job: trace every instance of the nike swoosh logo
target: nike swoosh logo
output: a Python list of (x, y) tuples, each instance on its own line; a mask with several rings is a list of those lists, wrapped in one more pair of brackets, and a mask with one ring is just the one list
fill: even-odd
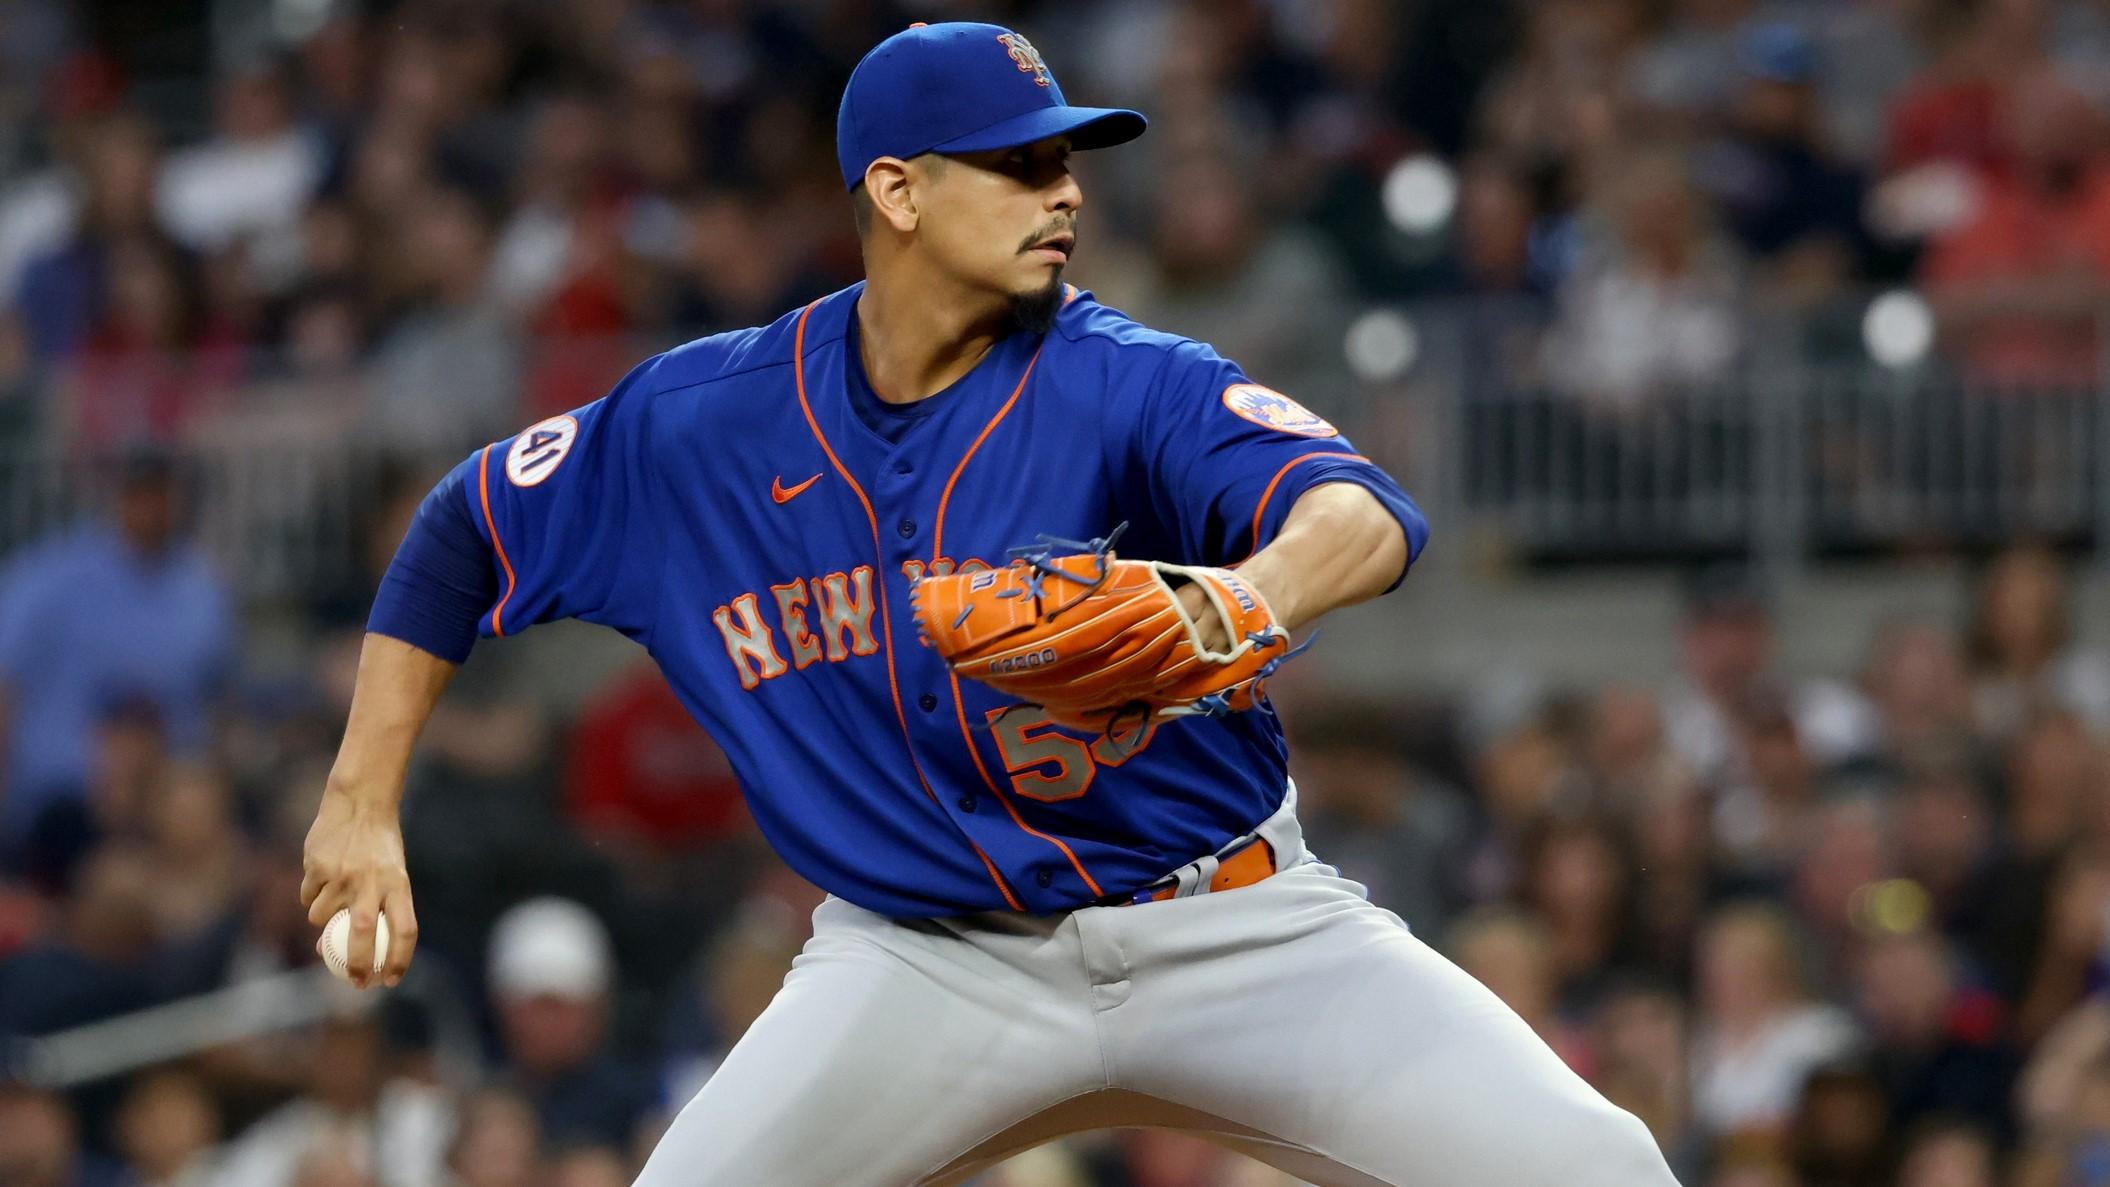
[(771, 491), (772, 497), (777, 504), (784, 504), (796, 497), (820, 480), (823, 475), (819, 473), (787, 489), (781, 484), (781, 475), (773, 479)]

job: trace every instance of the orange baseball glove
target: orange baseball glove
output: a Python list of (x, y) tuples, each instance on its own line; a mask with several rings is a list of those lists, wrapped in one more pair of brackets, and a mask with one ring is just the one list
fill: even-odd
[[(1245, 710), (1260, 702), (1262, 680), (1293, 652), (1259, 592), (1231, 570), (1119, 559), (1110, 551), (1119, 529), (1110, 537), (1085, 543), (1043, 537), (1044, 547), (1017, 550), (1006, 568), (922, 578), (911, 590), (920, 635), (956, 672), (1045, 709), (1056, 724), (1101, 733), (1118, 723)], [(1223, 650), (1207, 647), (1199, 624), (1183, 607), (1177, 590), (1190, 583), (1203, 587), (1211, 610), (1223, 620), (1230, 642)]]

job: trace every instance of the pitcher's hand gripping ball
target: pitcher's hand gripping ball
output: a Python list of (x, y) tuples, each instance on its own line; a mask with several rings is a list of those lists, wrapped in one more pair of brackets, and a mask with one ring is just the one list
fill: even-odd
[[(317, 945), (317, 950), (330, 972), (342, 979), (350, 980), (349, 951), (351, 913), (349, 909), (339, 909), (327, 923)], [(390, 933), (386, 916), (377, 916), (371, 973), (378, 973), (385, 967), (390, 939)]]
[[(1247, 710), (1261, 703), (1262, 680), (1296, 651), (1255, 588), (1230, 570), (1120, 559), (1111, 551), (1120, 529), (1105, 539), (1081, 542), (1045, 537), (1038, 547), (1013, 550), (1014, 561), (1001, 569), (923, 577), (911, 591), (920, 636), (957, 672), (1045, 710), (1051, 721), (1067, 727), (1101, 732), (1139, 721)], [(1199, 622), (1186, 611), (1177, 591), (1190, 583), (1203, 588), (1209, 612), (1221, 617), (1228, 643), (1222, 650), (1208, 646)]]

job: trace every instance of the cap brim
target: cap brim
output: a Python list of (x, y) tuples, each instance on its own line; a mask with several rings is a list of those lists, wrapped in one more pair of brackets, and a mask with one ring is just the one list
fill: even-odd
[(1134, 110), (1067, 106), (1037, 109), (933, 146), (929, 151), (951, 154), (1008, 148), (1066, 134), (1070, 136), (1072, 149), (1081, 150), (1109, 147), (1138, 138), (1147, 129), (1147, 119)]

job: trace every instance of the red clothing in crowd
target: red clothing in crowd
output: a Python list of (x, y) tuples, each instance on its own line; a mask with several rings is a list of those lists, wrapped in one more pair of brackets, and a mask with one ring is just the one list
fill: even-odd
[(573, 733), (566, 792), (567, 812), (583, 830), (636, 837), (667, 850), (696, 848), (730, 838), (746, 828), (746, 812), (738, 784), (721, 750), (686, 712), (656, 668), (644, 665), (618, 676), (591, 699)]
[[(2014, 179), (1987, 179), (1974, 217), (1936, 241), (1922, 264), (1930, 288), (1968, 291), (1969, 286), (1991, 282), (2088, 280), (2110, 285), (2110, 169), (2098, 169), (2062, 195), (2050, 195)], [(1999, 383), (2060, 386), (2095, 383), (2101, 366), (2097, 316), (2092, 312), (2058, 313), (2026, 311), (1986, 318), (1963, 328), (1958, 339), (1965, 364), (1976, 379)]]

